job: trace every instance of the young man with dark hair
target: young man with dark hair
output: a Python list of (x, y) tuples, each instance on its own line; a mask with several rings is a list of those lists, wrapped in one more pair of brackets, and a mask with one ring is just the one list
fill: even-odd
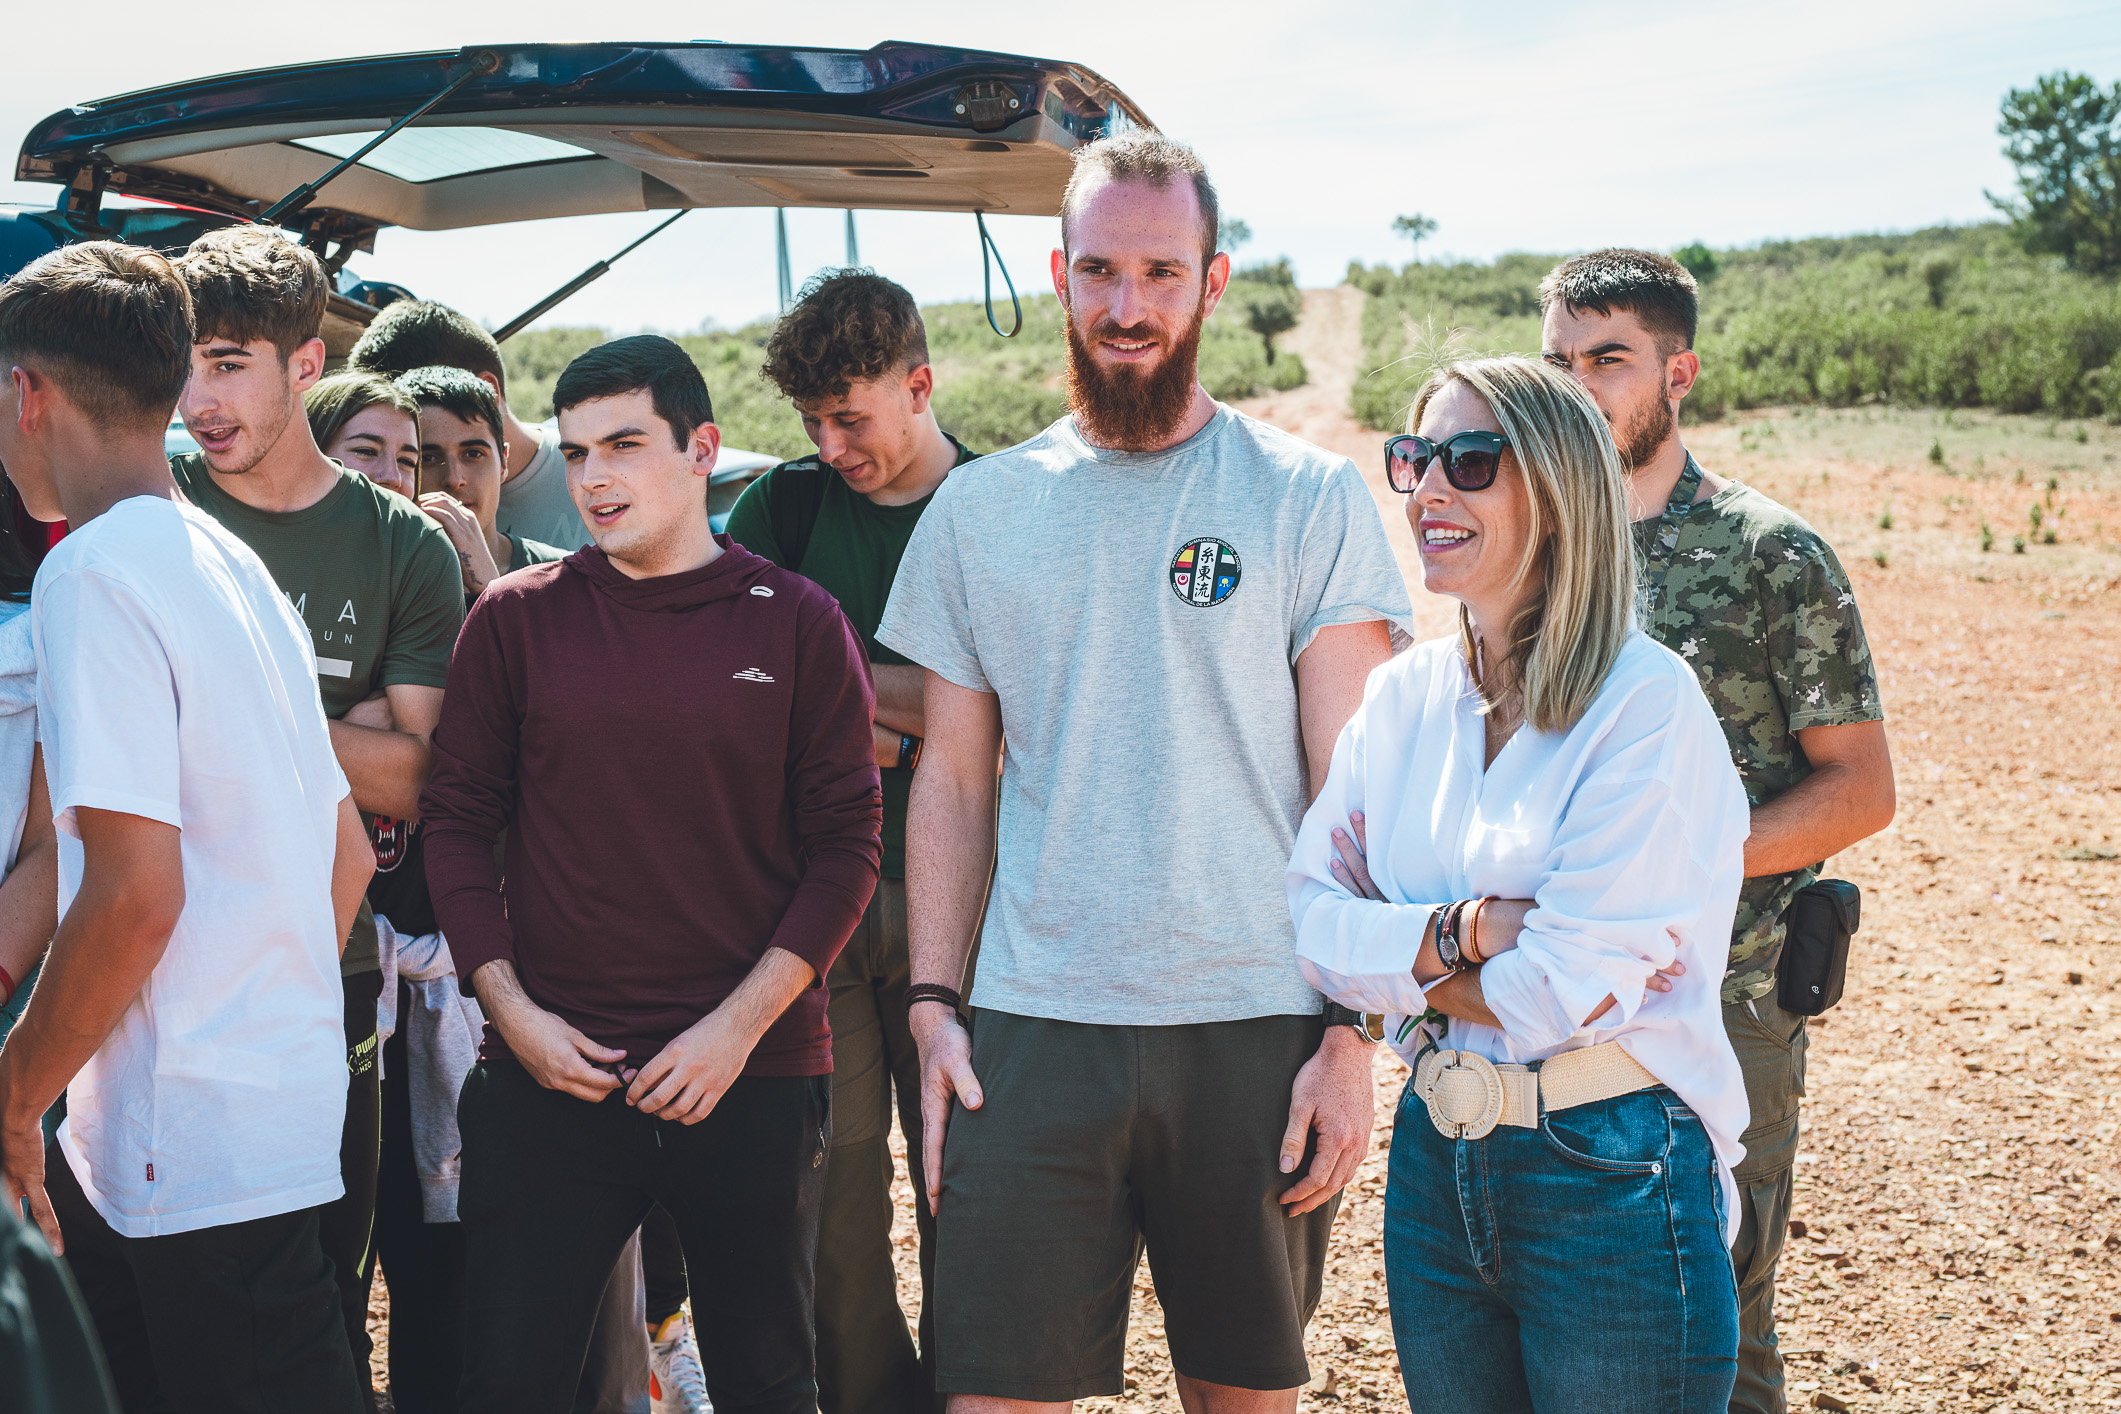
[[(603, 1275), (655, 1202), (672, 1215), (692, 1271), (707, 1387), (720, 1414), (815, 1408), (811, 1283), (827, 1140), (831, 1059), (823, 979), (866, 907), (877, 877), (878, 784), (869, 737), (873, 700), (860, 643), (828, 593), (711, 532), (703, 487), (720, 445), (706, 386), (682, 348), (655, 335), (593, 348), (568, 366), (554, 392), (572, 492), (596, 545), (504, 578), (474, 605), (460, 643), (425, 804), (429, 874), (439, 921), (491, 1027), (460, 1104), (464, 1144), (459, 1208), (468, 1244), (464, 1414), (562, 1411), (584, 1353)], [(505, 868), (496, 868), (494, 840), (507, 828)]]
[(935, 380), (919, 310), (905, 289), (866, 270), (843, 270), (814, 278), (772, 332), (762, 373), (793, 403), (818, 454), (780, 464), (747, 487), (727, 523), (731, 539), (830, 591), (862, 638), (877, 693), (872, 737), (883, 788), (881, 879), (856, 935), (834, 964), (829, 981), (834, 1066), (832, 1155), (828, 1164), (817, 1273), (819, 1402), (824, 1414), (909, 1414), (933, 1406), (932, 1305), (925, 1294), (933, 1257), (933, 1217), (916, 1202), (923, 1287), (918, 1354), (898, 1304), (892, 1244), (890, 1128), (894, 1087), (915, 1192), (922, 1190), (919, 1060), (909, 1027), (904, 851), (906, 803), (925, 734), (921, 669), (874, 637), (906, 545), (938, 486), (974, 455), (939, 427), (931, 404)]
[(500, 404), (505, 454), (496, 520), (503, 532), (573, 551), (591, 540), (570, 498), (557, 432), (526, 426), (508, 408), (506, 367), (498, 344), (486, 330), (453, 308), (431, 301), (400, 300), (386, 307), (372, 321), (349, 355), (349, 367), (399, 376), (416, 369), (443, 365), (465, 370), (489, 386)]
[(506, 446), (503, 416), (498, 398), (485, 382), (459, 367), (437, 366), (412, 370), (396, 379), (399, 388), (413, 398), (419, 409), (422, 464), (420, 506), (443, 527), (460, 557), (465, 593), (472, 600), (501, 575), (531, 564), (560, 560), (568, 551), (499, 529), (497, 511)]
[[(73, 527), (40, 567), (31, 609), (39, 676), (39, 721), (59, 839), (59, 922), (36, 993), (0, 1060), (0, 1202), (24, 1199), (49, 1242), (65, 1254), (98, 1328), (123, 1408), (247, 1414), (298, 1409), (353, 1414), (362, 1406), (331, 1267), (319, 1245), (319, 1208), (340, 1197), (339, 1148), (347, 1091), (337, 961), (374, 861), (311, 684), (316, 670), (305, 631), (255, 554), (178, 494), (162, 454), (163, 432), (193, 357), (192, 299), (168, 260), (134, 247), (102, 242), (63, 247), (0, 284), (0, 459), (33, 516)], [(47, 1151), (39, 1122), (64, 1088), (69, 1114)]]
[[(925, 668), (926, 748), (912, 786), (907, 832), (914, 1034), (922, 1057), (926, 1200), (936, 1209), (937, 1383), (957, 1413), (1064, 1407), (1077, 1398), (1120, 1393), (1131, 1276), (1147, 1246), (1185, 1407), (1210, 1414), (1294, 1411), (1337, 1195), (1369, 1150), (1372, 1057), (1365, 1037), (1302, 979), (1283, 882), (1298, 823), (1328, 771), (1334, 742), (1412, 611), (1374, 502), (1355, 466), (1217, 403), (1197, 381), (1197, 340), (1228, 279), (1207, 172), (1184, 145), (1144, 132), (1079, 148), (1051, 273), (1067, 320), (1071, 417), (945, 481), (908, 545), (877, 638)], [(969, 1032), (957, 995), (994, 859)]]
[(1723, 995), (1725, 1025), (1741, 1064), (1751, 1110), (1745, 1158), (1735, 1172), (1744, 1212), (1733, 1258), (1740, 1297), (1740, 1342), (1733, 1414), (1781, 1414), (1787, 1405), (1773, 1309), (1775, 1271), (1789, 1223), (1805, 1068), (1806, 1018), (1781, 1007), (1775, 985), (1789, 904), (1831, 856), (1885, 827), (1895, 812), (1895, 787), (1875, 670), (1849, 580), (1827, 542), (1796, 514), (1752, 489), (1704, 471), (1683, 444), (1676, 413), (1699, 376), (1697, 283), (1676, 261), (1645, 251), (1608, 248), (1557, 265), (1541, 284), (1544, 357), (1579, 380), (1607, 415), (1630, 470), (1630, 495), (1649, 633), (1692, 663), (1722, 724), (1754, 812)]
[[(415, 818), (463, 607), (458, 560), (441, 528), (405, 500), (323, 456), (311, 431), (303, 396), (323, 373), (325, 350), (319, 332), (329, 279), (313, 254), (266, 227), (238, 226), (202, 235), (176, 265), (192, 291), (197, 333), (179, 410), (201, 451), (174, 458), (170, 466), (186, 495), (261, 558), (312, 637), (316, 679), (335, 750), (360, 808), (381, 836)], [(342, 965), (350, 1079), (343, 1151), (345, 1195), (323, 1218), (324, 1247), (338, 1270), (348, 1340), (367, 1385), (366, 1286), (380, 1134), (376, 1007), (381, 981), (372, 914), (365, 901)], [(379, 692), (387, 708), (388, 726), (348, 713)]]

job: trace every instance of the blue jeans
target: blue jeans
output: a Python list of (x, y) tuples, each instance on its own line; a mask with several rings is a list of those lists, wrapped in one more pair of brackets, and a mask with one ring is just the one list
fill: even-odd
[(1711, 1144), (1701, 1122), (1664, 1086), (1543, 1116), (1539, 1130), (1501, 1126), (1479, 1141), (1442, 1137), (1410, 1083), (1398, 1107), (1386, 1195), (1385, 1264), (1398, 1354), (1411, 1406), (1473, 1414), (1566, 1411), (1570, 1414), (1723, 1414), (1733, 1389), (1738, 1335), (1736, 1288), (1723, 1236), (1723, 1200)]

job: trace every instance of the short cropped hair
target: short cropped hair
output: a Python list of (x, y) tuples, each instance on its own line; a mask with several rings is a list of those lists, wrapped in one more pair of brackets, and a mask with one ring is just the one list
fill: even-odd
[(492, 376), (505, 398), (506, 370), (500, 347), (489, 332), (457, 310), (433, 301), (400, 299), (390, 304), (376, 315), (348, 355), (348, 366), (398, 376), (423, 367), (446, 366)]
[(1539, 286), (1542, 315), (1558, 301), (1572, 311), (1585, 307), (1607, 317), (1617, 310), (1634, 314), (1654, 338), (1664, 356), (1693, 347), (1698, 328), (1698, 285), (1694, 277), (1672, 258), (1640, 249), (1610, 248), (1572, 257), (1550, 271)]
[(92, 421), (131, 429), (166, 425), (189, 375), (194, 331), (193, 301), (184, 282), (169, 260), (152, 251), (116, 242), (97, 241), (69, 245), (34, 260), (0, 285), (0, 368), (24, 365), (50, 377), (68, 402)]
[(797, 405), (814, 404), (846, 396), (852, 383), (910, 371), (929, 362), (925, 326), (912, 296), (903, 287), (867, 269), (852, 268), (820, 273), (805, 284), (795, 305), (778, 322), (768, 342), (761, 374)]
[(245, 345), (262, 340), (270, 342), (283, 362), (302, 344), (319, 337), (331, 281), (313, 252), (262, 226), (240, 225), (211, 230), (197, 238), (175, 264), (190, 288), (194, 309), (197, 342), (218, 338)]
[(507, 447), (498, 398), (492, 388), (471, 372), (458, 367), (438, 365), (411, 370), (396, 378), (396, 387), (420, 408), (435, 407), (446, 410), (465, 422), (485, 422), (492, 431), (497, 452), (505, 461)]
[(1220, 235), (1219, 198), (1202, 162), (1190, 146), (1153, 131), (1139, 130), (1098, 140), (1073, 150), (1073, 173), (1063, 194), (1061, 211), (1063, 247), (1067, 249), (1070, 221), (1090, 192), (1104, 181), (1139, 181), (1163, 189), (1182, 179), (1190, 182), (1197, 196), (1202, 226), (1202, 269), (1214, 259)]
[(570, 362), (555, 384), (552, 401), (556, 413), (589, 401), (647, 390), (654, 413), (665, 421), (678, 448), (686, 448), (698, 426), (715, 420), (709, 392), (701, 371), (681, 346), (662, 335), (643, 334), (610, 341), (589, 349)]
[(319, 448), (327, 448), (352, 419), (373, 406), (387, 406), (417, 421), (418, 404), (389, 377), (374, 372), (343, 371), (321, 379), (304, 394), (305, 410), (315, 442)]

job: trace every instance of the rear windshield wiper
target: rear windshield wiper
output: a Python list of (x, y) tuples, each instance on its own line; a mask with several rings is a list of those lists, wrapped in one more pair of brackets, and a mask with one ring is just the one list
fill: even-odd
[(416, 110), (394, 123), (316, 180), (301, 184), (263, 211), (257, 219), (260, 224), (275, 224), (284, 216), (309, 204), (321, 189), (405, 127), (424, 115), (475, 77), (494, 72), (500, 65), (499, 55), (482, 50), (463, 57), (469, 61), (469, 67)]

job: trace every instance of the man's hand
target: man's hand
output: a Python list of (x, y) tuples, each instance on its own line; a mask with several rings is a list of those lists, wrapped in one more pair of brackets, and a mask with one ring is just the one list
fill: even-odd
[(480, 594), (501, 573), (482, 528), (471, 510), (445, 492), (429, 492), (418, 499), (419, 508), (442, 527), (459, 556), (463, 584), (467, 592), (474, 595)]
[(656, 1117), (694, 1124), (707, 1117), (741, 1073), (760, 1037), (819, 976), (809, 963), (785, 949), (769, 946), (742, 983), (705, 1017), (670, 1042), (640, 1070), (627, 1072), (627, 1102)]
[(483, 964), (473, 975), (473, 986), (482, 1006), (516, 1059), (539, 1084), (594, 1104), (622, 1084), (621, 1077), (609, 1069), (625, 1059), (627, 1053), (597, 1044), (561, 1018), (532, 1002), (523, 990), (512, 963), (504, 959)]
[(419, 800), (431, 766), (430, 738), (440, 719), (445, 689), (399, 682), (384, 688), (388, 724), (378, 724), (383, 711), (366, 703), (358, 704), (341, 718), (328, 723), (333, 749), (352, 790), (357, 807), (363, 812), (411, 820), (419, 818)]
[(941, 1004), (922, 1002), (910, 1008), (909, 1020), (920, 1058), (923, 1162), (927, 1202), (932, 1216), (938, 1211), (944, 1146), (953, 1098), (970, 1110), (980, 1109), (984, 1097), (970, 1061), (970, 1038), (953, 1011)]
[(1311, 1134), (1317, 1134), (1312, 1165), (1280, 1199), (1290, 1217), (1304, 1214), (1324, 1204), (1351, 1180), (1367, 1152), (1375, 1114), (1370, 1047), (1345, 1026), (1329, 1026), (1317, 1053), (1300, 1070), (1293, 1087), (1289, 1120), (1281, 1148), (1280, 1171), (1294, 1173)]
[(45, 1144), (41, 1126), (42, 1114), (31, 1107), (17, 1104), (7, 1081), (7, 1068), (0, 1065), (0, 1200), (13, 1205), (26, 1199), (33, 1219), (54, 1252), (64, 1254), (63, 1235), (45, 1190)]
[(690, 1125), (706, 1118), (743, 1069), (758, 1037), (746, 1035), (730, 1023), (723, 1008), (717, 1008), (671, 1041), (632, 1077), (625, 1100), (645, 1114)]

